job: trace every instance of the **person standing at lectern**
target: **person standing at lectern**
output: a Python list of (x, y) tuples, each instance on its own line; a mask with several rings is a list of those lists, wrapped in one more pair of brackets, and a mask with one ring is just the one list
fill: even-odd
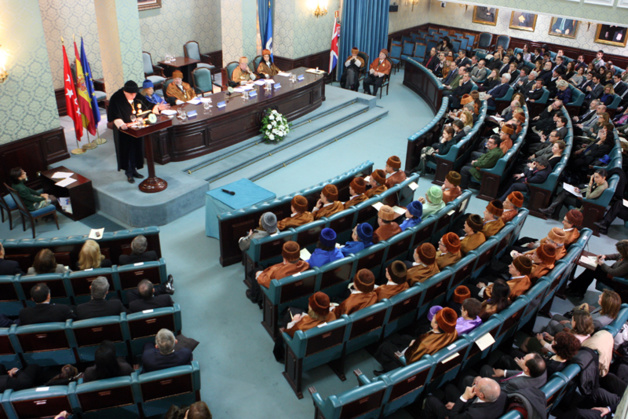
[(137, 169), (143, 167), (144, 158), (143, 143), (142, 139), (132, 137), (125, 132), (129, 129), (132, 122), (144, 111), (151, 111), (156, 114), (161, 110), (166, 109), (168, 105), (154, 105), (147, 101), (144, 96), (138, 93), (139, 89), (137, 83), (131, 80), (125, 83), (124, 87), (115, 92), (111, 97), (107, 113), (107, 117), (114, 131), (114, 139), (116, 143), (118, 170), (124, 170), (128, 183), (135, 183), (134, 178), (143, 178), (143, 176), (137, 172)]

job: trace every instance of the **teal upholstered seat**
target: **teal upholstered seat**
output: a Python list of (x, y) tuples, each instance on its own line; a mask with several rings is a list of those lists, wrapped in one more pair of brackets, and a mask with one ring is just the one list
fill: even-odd
[(212, 75), (210, 69), (203, 67), (199, 67), (192, 71), (193, 84), (196, 92), (205, 95), (205, 93), (213, 93), (213, 88)]
[(143, 69), (145, 77), (149, 80), (153, 82), (156, 91), (161, 86), (165, 79), (162, 68), (158, 66), (154, 66), (152, 62), (152, 58), (150, 53), (144, 51), (142, 54)]
[(209, 56), (200, 53), (199, 43), (195, 41), (188, 41), (183, 45), (184, 52), (184, 56), (193, 59), (200, 60), (201, 62), (196, 64), (196, 68), (206, 68), (210, 70), (214, 69), (216, 67), (208, 62), (204, 62), (204, 60), (209, 61)]

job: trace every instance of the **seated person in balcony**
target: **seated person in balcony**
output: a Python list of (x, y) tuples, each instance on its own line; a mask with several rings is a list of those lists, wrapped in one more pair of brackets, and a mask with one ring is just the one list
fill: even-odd
[(167, 329), (160, 329), (155, 336), (155, 343), (154, 347), (150, 342), (146, 342), (142, 356), (142, 372), (150, 372), (178, 366), (187, 365), (193, 360), (193, 356), (191, 350), (186, 347), (174, 350), (177, 340), (172, 332)]
[(540, 184), (546, 181), (552, 170), (546, 158), (541, 157), (532, 162), (528, 162), (528, 167), (521, 173), (514, 174), (512, 183), (499, 199), (503, 201), (514, 191), (529, 192), (529, 184)]
[(366, 307), (373, 305), (379, 300), (374, 290), (375, 278), (372, 272), (367, 269), (360, 269), (356, 274), (354, 278), (350, 296), (339, 305), (334, 308), (333, 312), (337, 318), (344, 314), (348, 315)]
[(291, 201), (291, 216), (283, 219), (277, 222), (277, 230), (282, 231), (288, 228), (297, 227), (308, 223), (314, 220), (312, 213), (308, 211), (308, 201), (303, 195), (295, 195)]
[[(543, 96), (544, 92), (543, 88), (544, 84), (542, 79), (537, 78), (534, 82), (534, 84), (527, 89), (522, 91), (527, 101), (533, 103), (538, 100)], [(534, 75), (534, 72), (530, 73)]]
[(345, 242), (345, 245), (340, 247), (340, 251), (342, 252), (343, 256), (347, 256), (351, 254), (355, 254), (364, 249), (370, 247), (373, 243), (373, 229), (371, 225), (367, 223), (362, 223), (355, 226), (352, 232), (352, 241)]
[(255, 74), (251, 71), (248, 65), (248, 61), (247, 57), (242, 56), (239, 60), (239, 65), (233, 70), (232, 74), (231, 81), (239, 85), (245, 85), (253, 82), (256, 78)]
[(151, 80), (145, 79), (142, 85), (142, 89), (140, 90), (140, 94), (144, 96), (147, 101), (154, 105), (158, 105), (162, 104), (163, 105), (167, 104), (163, 97), (156, 94), (154, 90), (154, 85)]
[(496, 106), (495, 99), (499, 99), (503, 97), (507, 94), (510, 87), (510, 83), (511, 77), (510, 73), (504, 73), (501, 77), (499, 84), (488, 91), (486, 97), (488, 101), (488, 106), (493, 108)]
[(558, 213), (564, 204), (571, 206), (578, 207), (580, 210), (582, 206), (582, 199), (595, 199), (601, 196), (604, 190), (608, 189), (608, 184), (606, 180), (607, 174), (606, 170), (602, 169), (598, 169), (591, 177), (588, 186), (581, 189), (575, 187), (575, 191), (581, 193), (583, 198), (581, 199), (564, 190), (561, 191), (554, 199), (552, 203), (549, 207), (538, 210), (543, 214), (549, 217), (554, 217), (556, 213)]
[(335, 231), (330, 228), (325, 228), (321, 230), (317, 247), (311, 255), (310, 259), (306, 261), (311, 267), (319, 267), (327, 264), (344, 257), (343, 253), (336, 246), (336, 240), (337, 236)]
[(386, 187), (389, 189), (398, 184), (406, 180), (406, 175), (404, 171), (400, 170), (401, 165), (401, 161), (399, 157), (395, 156), (388, 157), (384, 171), (388, 176), (385, 182)]
[(479, 88), (480, 91), (486, 91), (490, 90), (499, 85), (499, 84), (501, 80), (497, 69), (492, 69), (489, 75), (485, 80), (483, 84)]
[(33, 262), (33, 266), (29, 268), (26, 275), (28, 276), (41, 274), (54, 273), (64, 273), (70, 270), (62, 264), (57, 264), (54, 253), (49, 249), (41, 249), (36, 255)]
[(367, 184), (363, 177), (355, 177), (350, 183), (349, 187), (350, 197), (348, 201), (344, 203), (344, 208), (346, 209), (358, 204), (368, 199), (368, 197), (365, 193)]
[(456, 330), (458, 335), (467, 334), (477, 327), (482, 323), (482, 319), (479, 317), (482, 307), (482, 303), (477, 299), (469, 297), (463, 300), (461, 304), (461, 314), (457, 320)]
[(111, 261), (101, 254), (99, 244), (95, 241), (90, 239), (85, 242), (80, 251), (77, 266), (80, 271), (81, 270), (93, 269), (111, 267), (112, 265)]
[(183, 74), (180, 70), (175, 70), (172, 74), (173, 81), (169, 84), (166, 90), (166, 96), (175, 97), (177, 101), (186, 102), (192, 99), (196, 96), (194, 89), (187, 83), (183, 81)]
[(556, 261), (562, 259), (566, 255), (567, 251), (564, 244), (566, 237), (566, 233), (562, 228), (558, 227), (553, 227), (547, 234), (547, 236), (537, 242), (532, 242), (527, 245), (533, 249), (523, 253), (529, 256), (533, 253), (535, 248), (545, 243), (550, 243), (556, 246), (556, 252), (555, 259)]
[(491, 297), (483, 301), (481, 310), (479, 315), (483, 322), (486, 322), (492, 315), (500, 312), (510, 305), (510, 301), (509, 297), (510, 293), (510, 289), (507, 283), (502, 279), (497, 279), (493, 284), (492, 293)]
[(137, 286), (137, 297), (133, 298), (134, 299), (129, 298), (129, 312), (134, 313), (154, 309), (166, 307), (172, 307), (174, 303), (169, 293), (162, 290), (158, 294), (155, 288), (151, 281), (147, 279), (142, 279)]
[(390, 76), (391, 64), (388, 58), (388, 52), (386, 49), (382, 49), (379, 54), (379, 57), (372, 62), (370, 66), (369, 73), (365, 78), (363, 84), (365, 94), (371, 94), (371, 86), (373, 86), (373, 96), (377, 96), (377, 91), (382, 85), (386, 76)]
[(534, 282), (551, 271), (553, 269), (556, 258), (556, 246), (551, 243), (544, 243), (538, 247), (535, 251), (531, 253), (533, 268), (529, 278)]
[(360, 71), (364, 68), (366, 64), (362, 58), (358, 54), (360, 50), (356, 47), (351, 48), (351, 55), (345, 60), (344, 64), (345, 68), (343, 74), (341, 78), (341, 87), (349, 90), (357, 91), (359, 86), (359, 81)]
[(431, 47), (430, 53), (428, 57), (425, 61), (424, 64), (426, 68), (427, 68), (434, 73), (436, 72), (436, 69), (440, 62), (438, 54), (435, 47)]
[(84, 373), (83, 378), (83, 382), (87, 382), (110, 378), (123, 376), (131, 374), (134, 371), (132, 366), (127, 363), (123, 358), (118, 358), (116, 355), (116, 347), (112, 341), (104, 340), (95, 351), (94, 365), (87, 368)]
[(378, 301), (384, 299), (388, 299), (408, 289), (409, 287), (407, 280), (407, 268), (404, 262), (399, 260), (395, 260), (385, 269), (386, 275), (387, 283), (378, 287), (375, 291), (378, 297)]
[(11, 187), (17, 192), (27, 209), (27, 210), (32, 212), (52, 204), (56, 206), (57, 204), (57, 197), (45, 193), (41, 193), (26, 186), (25, 183), (28, 179), (26, 172), (20, 167), (15, 167), (10, 170), (10, 176), (12, 183)]
[(271, 61), (271, 52), (267, 49), (262, 50), (262, 59), (259, 64), (257, 69), (257, 73), (264, 76), (266, 78), (271, 78), (278, 74), (281, 70), (277, 67), (273, 61)]
[(536, 82), (538, 74), (535, 70), (530, 70), (525, 79), (521, 78), (513, 85), (515, 92), (522, 93), (526, 98), (526, 93), (532, 90)]
[(505, 200), (503, 202), (504, 211), (503, 212), (501, 218), (504, 223), (511, 222), (518, 213), (518, 209), (522, 207), (524, 201), (524, 197), (522, 193), (518, 191), (514, 191), (507, 195)]
[[(451, 148), (456, 142), (454, 139), (455, 134), (455, 130), (452, 125), (446, 125), (443, 129), (442, 135), (439, 141), (430, 146), (426, 146), (421, 149), (420, 160), (418, 168), (422, 176), (426, 173), (428, 161), (435, 161), (433, 156), (436, 152), (439, 155), (445, 155), (449, 152)], [(464, 130), (459, 130), (463, 137), (464, 135)], [(461, 123), (460, 121), (454, 121)]]
[(491, 135), (486, 143), (487, 152), (463, 167), (460, 172), (462, 178), (460, 187), (463, 189), (467, 189), (471, 176), (480, 182), (482, 177), (480, 169), (489, 169), (495, 166), (498, 160), (503, 156), (503, 152), (499, 146), (501, 142), (497, 135)]
[(367, 189), (365, 193), (368, 198), (378, 195), (384, 192), (388, 189), (385, 184), (386, 180), (386, 176), (385, 172), (381, 169), (377, 169), (371, 173), (369, 179), (369, 183), (371, 187), (370, 189)]
[(399, 225), (395, 221), (399, 216), (389, 205), (382, 205), (378, 212), (378, 223), (379, 227), (374, 231), (373, 238), (373, 242), (376, 243), (388, 239), (402, 231)]
[(446, 58), (446, 54), (443, 52), (439, 52), (438, 55), (437, 63), (435, 64), (435, 68), (432, 70), (435, 76), (439, 78), (446, 76), (449, 70), (449, 67), (448, 62)]
[(465, 255), (478, 247), (486, 241), (484, 234), (482, 233), (483, 221), (479, 215), (475, 214), (470, 214), (464, 224), (464, 230), (465, 236), (462, 237), (460, 242), (461, 252)]
[(316, 206), (313, 208), (312, 213), (315, 221), (323, 217), (329, 217), (334, 214), (343, 210), (344, 206), (342, 202), (338, 200), (338, 190), (336, 186), (332, 184), (327, 184), (321, 191), (320, 198), (317, 202)]
[[(512, 263), (508, 267), (508, 272), (510, 279), (506, 282), (510, 288), (510, 300), (513, 301), (518, 297), (528, 291), (532, 285), (529, 275), (531, 274), (533, 265), (531, 259), (527, 256), (519, 256), (514, 258)], [(493, 284), (488, 284), (485, 288), (483, 293), (485, 298), (490, 298), (492, 294)], [(477, 286), (481, 288), (480, 285), (486, 285), (480, 282)]]
[(444, 94), (447, 95), (460, 84), (461, 76), (458, 66), (455, 61), (449, 61), (449, 70), (448, 75), (443, 77), (441, 81), (445, 89)]
[(102, 276), (100, 276), (93, 280), (90, 286), (91, 300), (88, 302), (80, 304), (76, 307), (76, 314), (78, 320), (107, 316), (116, 316), (127, 311), (120, 300), (116, 299), (106, 300), (110, 285), (106, 278)]
[(501, 125), (500, 134), (500, 143), (499, 148), (501, 149), (503, 154), (505, 154), (512, 148), (513, 142), (511, 138), (515, 132), (515, 130), (512, 125), (508, 124)]
[(11, 275), (24, 274), (19, 265), (18, 261), (9, 260), (5, 259), (5, 250), (1, 242), (0, 244), (0, 275)]
[(469, 94), (472, 89), (472, 84), (470, 76), (468, 72), (466, 72), (462, 75), (462, 79), (458, 87), (453, 90), (450, 97), (450, 109), (458, 109), (460, 106), (460, 101), (464, 94)]
[(546, 365), (545, 360), (537, 353), (532, 352), (526, 355), (522, 358), (515, 359), (520, 370), (508, 370), (492, 368), (488, 365), (483, 366), (480, 371), (480, 375), (485, 376), (491, 376), (497, 378), (503, 378), (500, 384), (501, 390), (507, 393), (512, 393), (525, 388), (531, 387), (540, 388), (547, 382)]
[(419, 197), (419, 201), (423, 204), (423, 218), (433, 215), (441, 209), (445, 207), (445, 204), (442, 199), (443, 195), (443, 192), (441, 188), (433, 184), (426, 193), (425, 197)]
[(250, 230), (247, 236), (244, 236), (239, 239), (238, 243), (240, 250), (245, 251), (249, 248), (252, 240), (255, 239), (267, 237), (277, 233), (277, 219), (274, 213), (270, 212), (266, 212), (261, 215), (259, 222), (259, 226), (254, 230)]
[(327, 294), (319, 291), (311, 295), (308, 300), (308, 309), (307, 313), (296, 314), (292, 317), (292, 321), (286, 327), (285, 331), (291, 338), (299, 330), (306, 331), (324, 323), (328, 323), (336, 319), (334, 312), (330, 310), (330, 300)]
[(282, 252), (283, 261), (267, 268), (263, 271), (258, 271), (256, 275), (257, 283), (262, 286), (269, 288), (270, 282), (273, 279), (280, 279), (309, 269), (309, 264), (306, 262), (300, 259), (300, 247), (298, 243), (293, 241), (283, 243)]
[(438, 244), (438, 250), (436, 253), (436, 263), (439, 269), (442, 270), (446, 267), (455, 263), (461, 259), (462, 257), (460, 249), (460, 239), (456, 233), (448, 232), (442, 236)]
[(407, 275), (409, 285), (411, 286), (418, 282), (423, 282), (432, 276), (440, 272), (440, 271), (436, 263), (436, 248), (430, 243), (423, 243), (416, 248), (414, 254), (414, 262), (408, 270)]
[(0, 364), (0, 392), (4, 392), (6, 390), (11, 390), (16, 391), (31, 388), (36, 386), (41, 371), (39, 366), (35, 364), (31, 364), (23, 368), (14, 368), (7, 370), (4, 365)]
[(580, 236), (579, 227), (581, 227), (583, 220), (583, 216), (581, 211), (577, 209), (572, 209), (567, 212), (562, 221), (563, 227), (565, 234), (565, 239), (564, 246), (567, 247), (573, 243), (577, 241)]
[(143, 235), (138, 235), (132, 240), (131, 245), (131, 255), (121, 255), (118, 264), (121, 265), (125, 265), (138, 263), (143, 262), (156, 261), (159, 259), (156, 252), (153, 250), (147, 250), (148, 245), (146, 237)]
[(563, 103), (568, 104), (571, 100), (572, 91), (569, 87), (569, 83), (565, 80), (561, 79), (556, 82), (556, 99), (559, 99), (563, 101)]
[(449, 171), (441, 188), (443, 195), (442, 199), (444, 203), (448, 203), (453, 201), (461, 195), (462, 191), (460, 187), (461, 178), (459, 172), (453, 171)]
[(501, 218), (503, 211), (503, 205), (502, 201), (496, 199), (489, 202), (484, 211), (484, 215), (482, 232), (487, 239), (498, 233), (504, 226), (504, 222)]
[(35, 306), (26, 307), (21, 309), (19, 315), (20, 325), (25, 325), (41, 323), (60, 322), (64, 322), (69, 319), (74, 319), (75, 315), (69, 306), (62, 304), (57, 304), (51, 303), (51, 296), (49, 287), (44, 283), (39, 283), (30, 288), (30, 294), (31, 298)]
[(421, 222), (423, 210), (422, 205), (420, 201), (412, 201), (406, 208), (405, 218), (400, 226), (401, 230), (404, 231), (408, 228), (413, 227), (417, 225)]
[(482, 58), (478, 63), (477, 67), (472, 69), (470, 74), (471, 78), (476, 84), (480, 84), (484, 82), (490, 73), (490, 69), (486, 67), (486, 61)]

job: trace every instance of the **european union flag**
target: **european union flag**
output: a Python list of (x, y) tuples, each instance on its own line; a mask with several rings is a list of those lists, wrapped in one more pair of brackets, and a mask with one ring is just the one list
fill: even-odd
[(91, 106), (93, 117), (94, 124), (97, 126), (101, 119), (100, 113), (95, 95), (95, 90), (93, 82), (92, 77), (91, 69), (88, 62), (84, 48), (83, 38), (81, 38), (81, 64), (83, 69), (87, 91), (90, 98)]

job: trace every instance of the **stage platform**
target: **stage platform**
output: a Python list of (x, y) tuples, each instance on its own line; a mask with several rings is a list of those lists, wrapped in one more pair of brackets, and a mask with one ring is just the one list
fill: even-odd
[[(263, 144), (259, 135), (219, 151), (182, 162), (172, 162), (165, 165), (155, 164), (156, 175), (169, 183), (165, 191), (153, 194), (141, 193), (136, 184), (129, 184), (123, 172), (116, 172), (117, 167), (112, 131), (107, 129), (104, 115), (99, 127), (100, 135), (108, 141), (97, 148), (57, 163), (92, 180), (97, 210), (129, 226), (140, 227), (155, 225), (164, 225), (181, 217), (204, 205), (206, 191), (242, 178), (254, 181), (299, 160), (386, 116), (388, 111), (378, 106), (375, 97), (327, 85), (326, 90), (326, 99), (319, 108), (301, 118), (291, 121), (293, 128), (287, 139), (278, 144)], [(75, 148), (74, 131), (66, 128), (66, 140), (70, 149)], [(62, 125), (72, 127), (69, 118), (62, 118)], [(146, 175), (145, 168), (139, 172)]]

